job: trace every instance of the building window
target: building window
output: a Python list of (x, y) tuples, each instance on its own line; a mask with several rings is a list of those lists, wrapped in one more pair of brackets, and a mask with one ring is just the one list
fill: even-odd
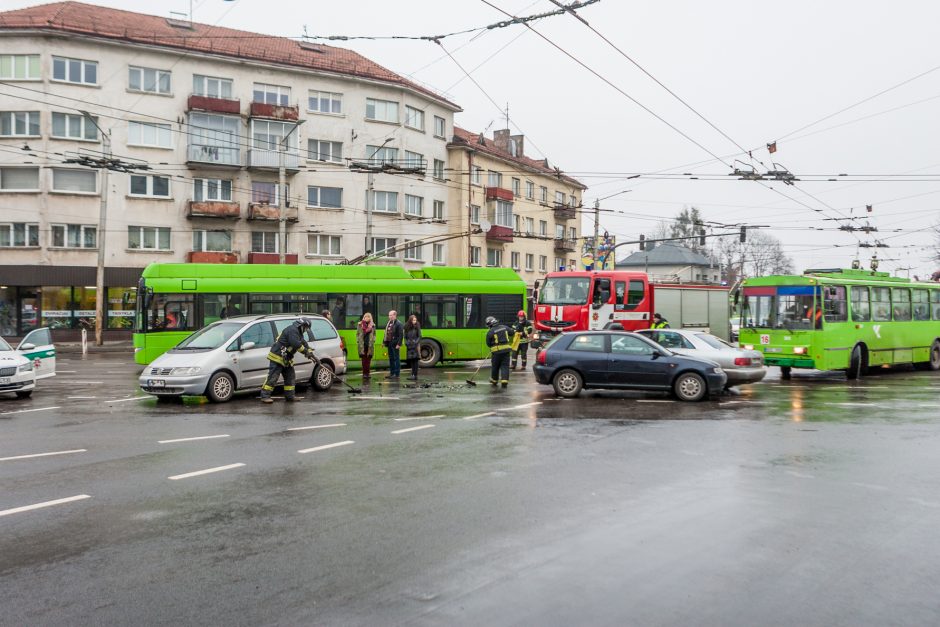
[(80, 84), (97, 85), (97, 62), (53, 56), (53, 80)]
[(424, 111), (410, 106), (405, 106), (405, 126), (417, 130), (424, 131), (424, 127), (425, 115)]
[(426, 162), (422, 154), (406, 150), (404, 154), (405, 162), (401, 166), (407, 168), (411, 168), (426, 169)]
[(511, 268), (518, 271), (521, 267), (520, 262), (521, 254), (518, 252), (511, 252)]
[(482, 185), (482, 178), (483, 168), (478, 166), (473, 166), (471, 174), (471, 183), (475, 185)]
[(564, 270), (565, 266), (565, 262), (564, 258), (554, 257), (554, 265), (552, 269), (553, 271), (557, 271)]
[(240, 165), (239, 153), (240, 149), (240, 129), (241, 125), (239, 117), (200, 113), (189, 113), (189, 120), (190, 125), (189, 134), (189, 153), (188, 158), (193, 161), (231, 165)]
[(534, 271), (534, 254), (528, 254), (528, 252), (525, 256), (525, 271)]
[(446, 120), (443, 118), (438, 116), (434, 116), (434, 136), (442, 139), (446, 138)]
[(39, 227), (37, 223), (0, 223), (0, 248), (19, 247), (39, 247)]
[(525, 186), (526, 191), (525, 195), (527, 199), (531, 200), (534, 199), (534, 190), (535, 186), (532, 181), (526, 181)]
[(39, 167), (0, 167), (0, 191), (31, 192), (36, 192), (40, 191), (39, 182)]
[(170, 198), (170, 183), (168, 177), (152, 175), (143, 175), (133, 174), (129, 176), (130, 186), (130, 196), (154, 198)]
[(470, 257), (469, 262), (471, 266), (480, 266), (481, 247), (472, 246), (470, 249)]
[(576, 227), (569, 227), (568, 234), (569, 239), (574, 240), (578, 239), (577, 238), (577, 231)]
[(440, 180), (444, 180), (445, 161), (434, 158), (433, 165), (433, 178)]
[(526, 217), (525, 220), (525, 235), (534, 235), (534, 218)]
[(40, 55), (0, 55), (0, 80), (41, 80), (40, 59)]
[(251, 232), (251, 252), (262, 253), (279, 253), (279, 247), (278, 232), (257, 231)]
[(341, 236), (318, 234), (316, 235), (312, 234), (308, 236), (308, 255), (321, 256), (342, 256), (341, 243)]
[(539, 271), (544, 272), (548, 271), (547, 270), (547, 256), (543, 255), (539, 255)]
[(417, 216), (419, 217), (423, 215), (423, 197), (406, 194), (405, 197), (406, 204), (405, 211), (406, 215)]
[[(258, 204), (279, 205), (280, 201), (279, 195), (279, 186), (276, 182), (252, 181), (252, 197), (251, 202)], [(286, 185), (286, 202), (287, 206), (291, 206), (290, 199), (290, 186)]]
[(315, 207), (337, 209), (342, 208), (342, 195), (343, 189), (334, 187), (307, 186), (307, 207)]
[(512, 210), (513, 206), (510, 201), (497, 200), (495, 204), (495, 215), (494, 224), (510, 228), (514, 228), (514, 222)]
[(324, 114), (331, 114), (338, 115), (342, 114), (342, 93), (327, 92), (312, 90), (308, 91), (308, 111)]
[(563, 192), (557, 191), (555, 193), (555, 203), (557, 204), (564, 205), (565, 203), (565, 195)]
[(128, 124), (128, 145), (142, 146), (147, 147), (172, 148), (171, 129), (171, 124), (160, 124), (131, 121)]
[(397, 244), (397, 239), (393, 238), (384, 238), (380, 237), (372, 239), (372, 252), (375, 254), (391, 258), (397, 257), (397, 253), (393, 250)]
[(438, 200), (433, 200), (433, 220), (444, 220), (445, 202)]
[(398, 102), (367, 98), (366, 103), (366, 119), (368, 120), (399, 123)]
[(555, 239), (564, 239), (565, 235), (565, 229), (564, 225), (556, 224), (555, 227)]
[(572, 207), (577, 207), (578, 203), (576, 197), (573, 195), (569, 195), (569, 206)]
[(547, 187), (544, 186), (540, 186), (540, 202), (543, 203), (547, 203), (548, 201), (548, 191)]
[(196, 178), (194, 182), (193, 200), (197, 202), (208, 201), (219, 201), (228, 202), (232, 201), (232, 181), (220, 179), (202, 179)]
[(521, 194), (521, 180), (517, 178), (512, 178), (511, 183), (513, 195), (518, 198)]
[(522, 217), (516, 213), (513, 217), (514, 217), (514, 233), (522, 233), (521, 229)]
[(253, 102), (282, 106), (289, 106), (290, 100), (290, 87), (286, 86), (273, 85), (260, 83), (254, 83), (253, 88)]
[[(57, 112), (52, 112), (52, 137), (56, 138), (97, 141), (98, 139), (98, 129), (95, 123), (87, 119), (84, 115), (78, 114), (69, 114)], [(97, 118), (92, 117), (92, 121), (96, 122)]]
[(232, 252), (232, 231), (227, 231), (194, 230), (193, 233), (193, 251), (202, 252)]
[(193, 75), (193, 95), (222, 99), (232, 99), (233, 95), (233, 81), (229, 79), (199, 75)]
[(377, 164), (396, 164), (398, 157), (398, 149), (393, 147), (383, 147), (372, 145), (367, 145), (366, 148), (367, 159), (370, 163)]
[(149, 93), (166, 94), (171, 94), (171, 75), (170, 71), (159, 70), (151, 68), (137, 67), (131, 66), (129, 69), (129, 81), (128, 86), (131, 91), (136, 91)]
[(54, 192), (71, 193), (82, 193), (93, 194), (97, 192), (97, 172), (93, 170), (78, 170), (53, 168), (53, 183), (52, 188)]
[(488, 187), (500, 187), (502, 184), (502, 174), (496, 171), (489, 170), (488, 173)]
[(291, 152), (297, 149), (297, 133), (293, 132), (295, 124), (286, 122), (252, 119), (252, 147), (258, 149), (281, 151), (285, 136), (287, 140), (286, 151)]
[(405, 260), (418, 261), (422, 260), (422, 252), (423, 246), (419, 243), (406, 243), (403, 253), (403, 257)]
[(480, 224), (480, 214), (481, 208), (477, 205), (470, 205), (470, 223), (476, 225)]
[(89, 225), (71, 224), (54, 224), (51, 226), (52, 242), (50, 246), (64, 248), (96, 248), (96, 237), (97, 227)]
[(377, 212), (396, 213), (398, 212), (398, 206), (397, 202), (398, 196), (398, 192), (376, 191), (375, 190), (373, 198), (374, 199), (373, 210)]
[(487, 267), (502, 267), (502, 250), (498, 249), (491, 248), (487, 248)]
[(445, 244), (433, 244), (433, 264), (445, 264)]
[(36, 137), (40, 136), (40, 113), (37, 111), (2, 111), (0, 114), (0, 137)]
[(128, 226), (128, 248), (136, 250), (170, 250), (170, 227), (165, 227)]
[(308, 159), (338, 163), (342, 163), (342, 142), (314, 139), (308, 139)]
[(539, 236), (543, 237), (547, 237), (548, 231), (548, 225), (547, 221), (541, 220), (539, 222)]

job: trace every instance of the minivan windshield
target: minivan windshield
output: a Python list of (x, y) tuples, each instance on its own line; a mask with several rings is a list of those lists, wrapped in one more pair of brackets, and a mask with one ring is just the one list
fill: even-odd
[(205, 350), (217, 348), (227, 342), (240, 330), (244, 327), (245, 322), (226, 321), (224, 322), (216, 322), (204, 328), (182, 341), (174, 350)]

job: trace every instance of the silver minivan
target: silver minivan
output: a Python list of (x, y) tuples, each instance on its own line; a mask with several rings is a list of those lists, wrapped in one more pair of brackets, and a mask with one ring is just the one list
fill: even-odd
[(307, 315), (274, 314), (239, 316), (216, 321), (195, 333), (145, 367), (139, 378), (139, 385), (144, 392), (162, 397), (190, 395), (205, 396), (212, 402), (224, 402), (230, 400), (236, 392), (259, 391), (266, 379), (269, 363), (267, 355), (279, 333), (302, 316), (312, 324), (306, 338), (323, 367), (299, 353), (295, 357), (297, 387), (309, 385), (320, 391), (329, 390), (334, 378), (327, 368), (337, 374), (345, 374), (347, 365), (343, 343), (332, 323), (321, 316)]

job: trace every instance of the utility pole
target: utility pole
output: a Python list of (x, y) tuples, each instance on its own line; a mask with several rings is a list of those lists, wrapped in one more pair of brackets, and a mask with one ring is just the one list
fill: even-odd
[(367, 188), (366, 209), (367, 219), (365, 239), (364, 250), (366, 255), (372, 254), (373, 228), (374, 192), (374, 173), (369, 171), (367, 177)]
[[(96, 275), (96, 307), (95, 330), (95, 346), (103, 346), (103, 331), (105, 316), (105, 302), (106, 298), (105, 289), (106, 235), (109, 189), (109, 168), (102, 168), (102, 174), (99, 219), (97, 234), (97, 246), (98, 244)], [(110, 134), (98, 127), (102, 135), (105, 158), (109, 160), (112, 156), (112, 151)], [(85, 116), (86, 120), (94, 120), (86, 112)]]
[(286, 228), (287, 219), (286, 214), (287, 207), (286, 162), (286, 153), (289, 144), (288, 140), (292, 133), (298, 129), (306, 120), (299, 120), (290, 131), (281, 139), (278, 153), (279, 161), (278, 173), (279, 175), (278, 199), (279, 211), (278, 215), (279, 227), (278, 240), (279, 264), (284, 265), (286, 260), (287, 237)]
[(599, 199), (596, 199), (594, 205), (594, 220), (595, 224), (594, 226), (593, 249), (593, 262), (595, 271), (596, 270), (604, 268), (598, 268), (599, 254), (599, 247), (598, 243), (599, 233), (599, 223), (600, 203)]

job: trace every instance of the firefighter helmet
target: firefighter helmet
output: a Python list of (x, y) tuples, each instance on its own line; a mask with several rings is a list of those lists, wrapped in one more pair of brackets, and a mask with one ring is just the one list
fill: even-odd
[(491, 327), (495, 326), (498, 322), (496, 318), (492, 316), (488, 316), (485, 321), (485, 323), (487, 327)]
[(524, 310), (520, 310), (517, 314), (518, 317), (523, 317), (523, 319), (526, 315), (526, 313)]

